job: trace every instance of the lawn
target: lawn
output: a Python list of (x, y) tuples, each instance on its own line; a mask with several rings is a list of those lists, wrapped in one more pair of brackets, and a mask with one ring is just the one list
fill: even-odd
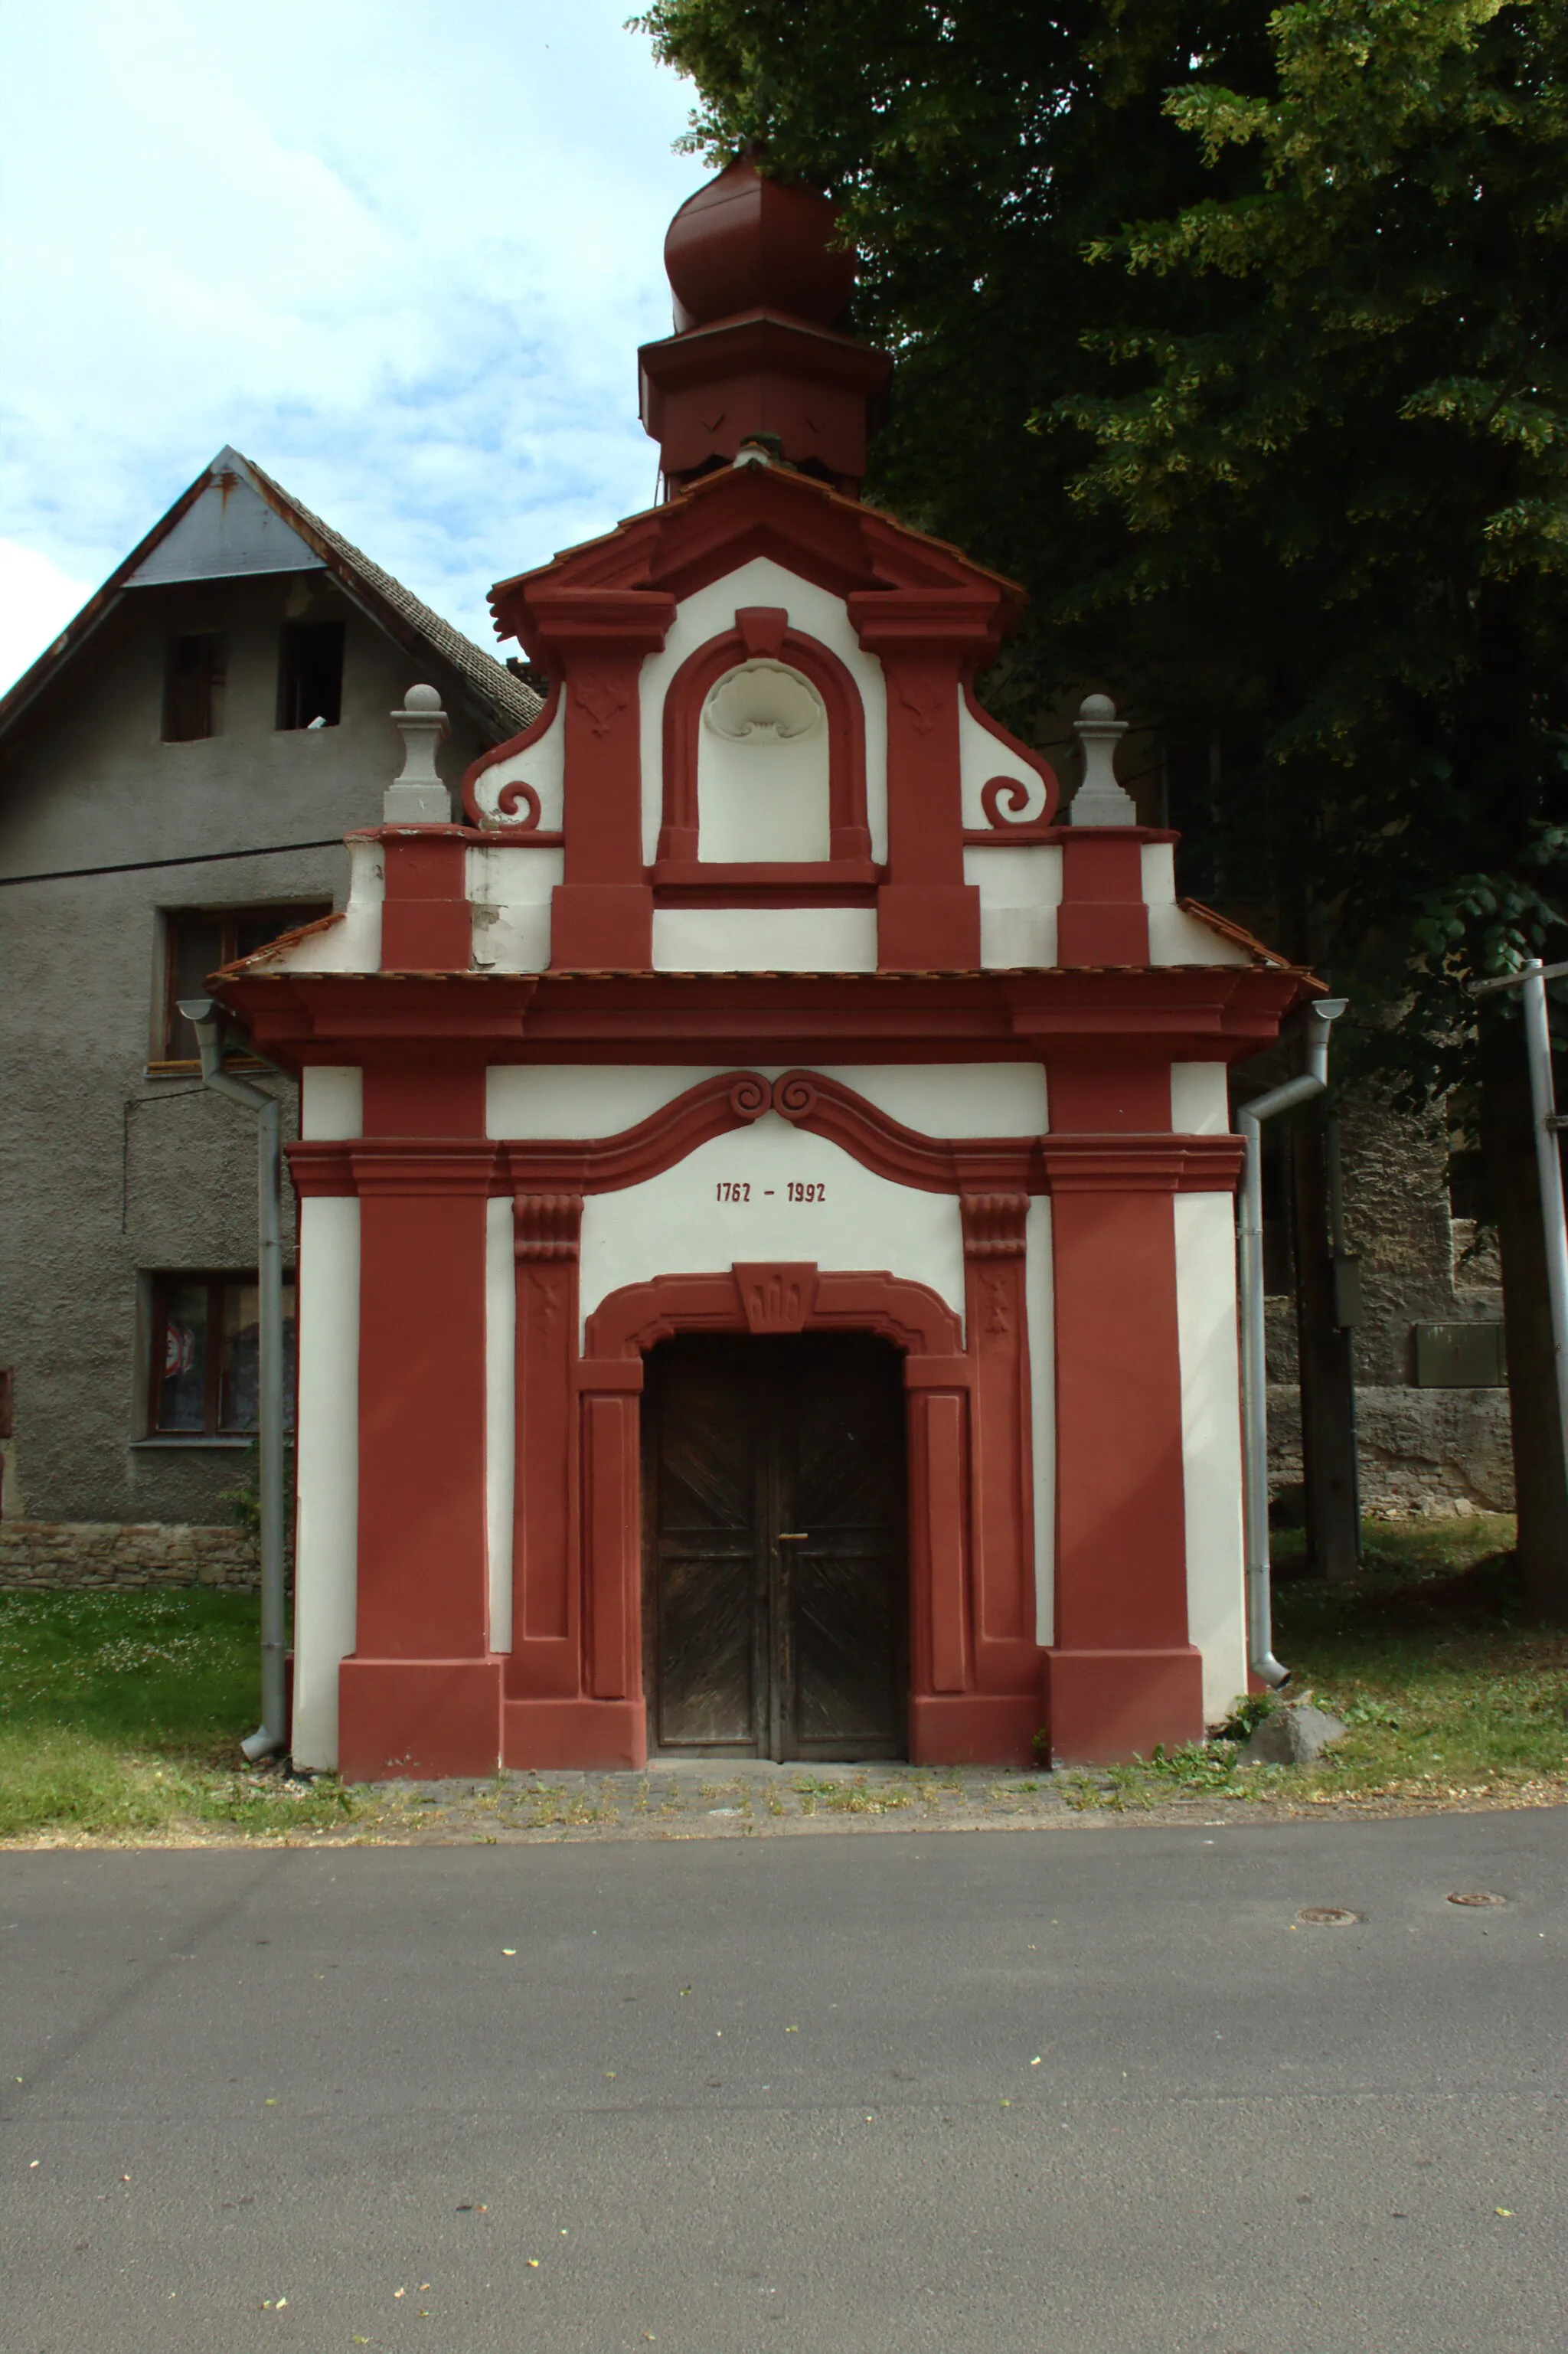
[(259, 1715), (259, 1606), (254, 1596), (196, 1591), (0, 1595), (0, 1838), (47, 1831), (152, 1837), (191, 1831), (289, 1832), (342, 1822), (347, 1796), (325, 1782), (290, 1793), (277, 1774), (254, 1774), (243, 1766), (237, 1745)]
[(1238, 1744), (1217, 1740), (1142, 1765), (1077, 1781), (1083, 1804), (1124, 1808), (1157, 1805), (1183, 1788), (1234, 1798), (1393, 1805), (1568, 1800), (1568, 1634), (1523, 1625), (1510, 1553), (1513, 1521), (1499, 1514), (1365, 1525), (1363, 1574), (1351, 1585), (1331, 1585), (1305, 1575), (1300, 1532), (1285, 1532), (1276, 1542), (1275, 1649), (1293, 1671), (1287, 1696), (1307, 1695), (1347, 1722), (1349, 1732), (1313, 1767), (1240, 1768)]
[[(1238, 1741), (1218, 1739), (1107, 1773), (1062, 1776), (1059, 1787), (1073, 1806), (1137, 1811), (1191, 1797), (1226, 1802), (1388, 1807), (1568, 1802), (1568, 1635), (1522, 1625), (1510, 1554), (1513, 1523), (1499, 1516), (1367, 1526), (1365, 1574), (1351, 1587), (1331, 1587), (1304, 1575), (1298, 1534), (1277, 1543), (1275, 1648), (1294, 1670), (1292, 1686), (1347, 1720), (1349, 1734), (1310, 1768), (1241, 1767)], [(237, 1744), (259, 1715), (257, 1600), (200, 1590), (129, 1594), (0, 1594), (0, 1838), (95, 1836), (150, 1840), (234, 1834), (280, 1837), (344, 1829), (398, 1836), (399, 1808), (379, 1822), (377, 1803), (322, 1776), (312, 1785), (243, 1766)]]

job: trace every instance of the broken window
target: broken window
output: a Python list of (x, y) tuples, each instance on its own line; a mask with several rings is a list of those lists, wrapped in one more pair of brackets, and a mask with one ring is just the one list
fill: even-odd
[[(148, 1386), (150, 1436), (211, 1437), (245, 1435), (259, 1427), (259, 1288), (254, 1275), (163, 1274), (153, 1278), (152, 1359)], [(292, 1429), (294, 1418), (294, 1286), (284, 1285), (285, 1425)]]
[(282, 631), (277, 726), (281, 730), (314, 729), (340, 724), (345, 628), (342, 622), (314, 623), (287, 623)]
[(206, 995), (207, 977), (218, 968), (250, 954), (283, 934), (331, 913), (330, 904), (319, 901), (270, 907), (170, 911), (165, 917), (165, 988), (158, 1054), (163, 1060), (184, 1063), (200, 1060), (194, 1029), (177, 1011), (180, 1000)]
[(166, 652), (162, 734), (164, 742), (188, 742), (210, 737), (220, 732), (222, 692), (226, 674), (225, 640), (218, 634), (205, 633), (175, 636), (169, 640)]

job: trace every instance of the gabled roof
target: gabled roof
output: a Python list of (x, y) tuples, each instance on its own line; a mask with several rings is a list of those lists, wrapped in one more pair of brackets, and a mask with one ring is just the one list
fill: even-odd
[(757, 555), (769, 555), (841, 595), (889, 588), (951, 594), (992, 611), (998, 636), (1013, 624), (1025, 601), (1022, 588), (945, 543), (844, 495), (805, 472), (758, 452), (715, 469), (665, 503), (619, 524), (610, 533), (556, 556), (551, 563), (497, 584), (489, 597), (499, 636), (518, 636), (524, 644), (530, 606), (540, 595), (596, 589), (662, 589), (681, 598)]
[(418, 662), (432, 658), (454, 679), (477, 716), (503, 738), (528, 726), (541, 709), (540, 698), (493, 655), (478, 647), (231, 447), (226, 447), (172, 505), (44, 653), (0, 701), (0, 734), (48, 685), (127, 595), (145, 587), (316, 569), (329, 572), (347, 595)]

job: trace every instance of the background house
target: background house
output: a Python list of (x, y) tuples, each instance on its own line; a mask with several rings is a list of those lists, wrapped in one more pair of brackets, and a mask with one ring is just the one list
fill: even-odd
[[(437, 685), (451, 723), (440, 772), (455, 780), (473, 757), (532, 722), (540, 698), (231, 450), (223, 450), (0, 705), (0, 1071), (5, 1116), (0, 1179), (0, 1364), (11, 1376), (3, 1456), (7, 1578), (228, 1565), (233, 1539), (122, 1535), (125, 1523), (221, 1526), (254, 1418), (255, 1149), (250, 1123), (200, 1087), (194, 1039), (174, 1008), (217, 966), (344, 900), (344, 832), (377, 821), (397, 741), (387, 718), (415, 680)], [(30, 1536), (18, 1523), (76, 1524), (75, 1533)]]

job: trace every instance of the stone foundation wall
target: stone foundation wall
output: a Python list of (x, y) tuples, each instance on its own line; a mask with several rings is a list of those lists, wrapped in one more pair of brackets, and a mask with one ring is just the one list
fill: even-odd
[(127, 1590), (201, 1586), (234, 1590), (254, 1590), (259, 1583), (257, 1539), (232, 1526), (188, 1524), (58, 1523), (0, 1520), (0, 1590), (57, 1591), (102, 1589)]
[[(1357, 1386), (1358, 1449), (1362, 1511), (1369, 1517), (1395, 1519), (1422, 1514), (1514, 1511), (1514, 1493), (1508, 1393), (1499, 1389), (1419, 1389), (1403, 1385)], [(1270, 1488), (1274, 1494), (1300, 1483), (1303, 1477), (1299, 1395), (1294, 1385), (1271, 1384), (1268, 1403)]]

